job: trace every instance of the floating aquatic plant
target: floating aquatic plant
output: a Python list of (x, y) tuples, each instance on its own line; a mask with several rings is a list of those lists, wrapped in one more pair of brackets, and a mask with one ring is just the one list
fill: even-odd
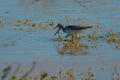
[(33, 22), (32, 27), (35, 27), (37, 25), (34, 23)]
[(108, 39), (107, 41), (111, 46), (111, 44), (116, 42), (116, 37), (115, 33), (111, 30), (109, 33), (109, 37), (106, 39)]
[(51, 76), (49, 80), (58, 80), (57, 76)]
[(41, 75), (40, 80), (47, 80), (47, 76), (48, 76), (47, 72), (41, 72), (40, 77)]
[(67, 80), (75, 80), (75, 77), (73, 72), (71, 71), (73, 70), (68, 70), (67, 73)]

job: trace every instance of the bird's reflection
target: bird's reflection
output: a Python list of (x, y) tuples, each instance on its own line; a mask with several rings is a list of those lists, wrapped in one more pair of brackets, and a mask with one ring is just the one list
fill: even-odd
[(87, 54), (86, 47), (87, 49), (87, 47), (79, 42), (79, 40), (74, 40), (76, 39), (72, 40), (74, 39), (67, 39), (65, 42), (59, 43), (58, 44), (56, 47), (56, 49), (60, 55), (68, 54), (71, 55), (83, 55)]

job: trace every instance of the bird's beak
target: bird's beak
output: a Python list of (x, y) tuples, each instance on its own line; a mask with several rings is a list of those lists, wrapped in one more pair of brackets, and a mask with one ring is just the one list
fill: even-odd
[(55, 34), (53, 35), (55, 35), (59, 32), (61, 28), (59, 28)]

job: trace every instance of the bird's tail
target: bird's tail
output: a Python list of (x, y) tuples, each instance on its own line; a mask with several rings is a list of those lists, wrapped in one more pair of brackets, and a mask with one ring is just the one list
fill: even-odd
[(88, 28), (92, 28), (94, 26), (88, 26)]
[(92, 26), (84, 26), (86, 27), (82, 27), (82, 29), (86, 29), (94, 27)]

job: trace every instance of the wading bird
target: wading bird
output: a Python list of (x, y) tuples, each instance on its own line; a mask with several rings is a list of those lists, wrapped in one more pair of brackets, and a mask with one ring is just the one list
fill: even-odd
[(58, 23), (56, 27), (54, 29), (58, 28), (57, 32), (53, 35), (56, 35), (58, 33), (60, 33), (58, 32), (62, 29), (63, 32), (67, 34), (66, 37), (70, 36), (74, 37), (72, 36), (76, 35), (80, 33), (80, 31), (90, 28), (92, 28), (92, 26), (85, 26), (75, 25), (71, 25), (65, 26), (59, 23)]

